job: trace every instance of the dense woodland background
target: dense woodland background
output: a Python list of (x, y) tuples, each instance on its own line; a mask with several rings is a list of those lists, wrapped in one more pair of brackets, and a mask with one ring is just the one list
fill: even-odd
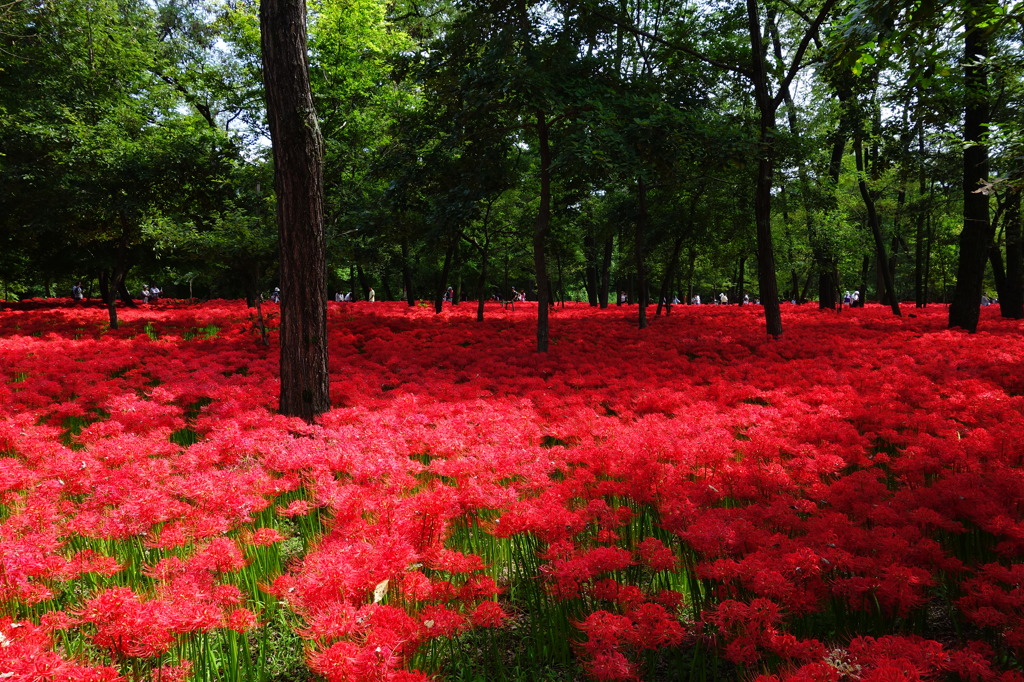
[[(981, 294), (998, 298), (1007, 317), (1023, 316), (1020, 189), (1024, 176), (1024, 2), (833, 0), (818, 1), (552, 0), (309, 0), (308, 24), (311, 83), (324, 146), (327, 291), (435, 301), (451, 285), (458, 300), (508, 297), (514, 286), (536, 300), (539, 280), (551, 300), (585, 300), (604, 307), (626, 291), (630, 302), (717, 297), (836, 303), (844, 291), (859, 290), (868, 301), (953, 302), (951, 324), (974, 329)], [(259, 297), (278, 284), (276, 205), (263, 87), (258, 2), (243, 0), (16, 0), (0, 6), (0, 297), (65, 296), (79, 279), (90, 296), (136, 297), (147, 282), (175, 297)]]

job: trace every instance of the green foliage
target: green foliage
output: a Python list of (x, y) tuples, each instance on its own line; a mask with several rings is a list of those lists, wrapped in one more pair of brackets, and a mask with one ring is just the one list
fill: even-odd
[[(745, 70), (751, 59), (746, 13), (741, 5), (624, 0), (613, 6), (574, 2), (558, 4), (317, 0), (309, 4), (311, 78), (325, 143), (330, 285), (397, 297), (407, 281), (418, 298), (431, 296), (450, 249), (449, 285), (495, 293), (532, 284), (530, 240), (537, 208), (536, 112), (543, 111), (552, 123), (553, 210), (548, 247), (561, 292), (580, 298), (596, 273), (633, 288), (637, 181), (647, 188), (646, 268), (655, 283), (669, 279), (678, 294), (690, 283), (710, 287), (736, 279), (737, 260), (753, 253), (751, 188), (759, 152), (757, 123)], [(273, 286), (276, 273), (275, 201), (264, 119), (257, 1), (100, 0), (88, 3), (58, 0), (45, 3), (12, 2), (0, 12), (4, 57), (0, 77), (0, 270), (4, 297), (62, 294), (80, 277), (95, 294), (98, 276), (137, 289), (137, 282), (159, 280), (174, 295), (255, 297)], [(994, 37), (989, 64), (994, 94), (989, 143), (998, 196), (1024, 175), (1020, 148), (1022, 2), (985, 2), (978, 16), (967, 16), (963, 2), (856, 0), (812, 41), (815, 70), (803, 72), (787, 117), (772, 139), (778, 162), (775, 225), (779, 273), (839, 265), (843, 282), (858, 279), (867, 244), (859, 227), (863, 211), (849, 162), (842, 166), (838, 184), (829, 178), (833, 142), (861, 130), (869, 150), (868, 175), (887, 239), (896, 242), (898, 288), (907, 296), (918, 241), (928, 255), (945, 258), (945, 216), (957, 212), (962, 103), (959, 37), (967, 21)], [(768, 39), (787, 44), (802, 32), (815, 5), (759, 3)], [(777, 84), (785, 65), (769, 44), (770, 79)], [(918, 215), (935, 229), (917, 234)], [(606, 276), (605, 244), (614, 244)]]

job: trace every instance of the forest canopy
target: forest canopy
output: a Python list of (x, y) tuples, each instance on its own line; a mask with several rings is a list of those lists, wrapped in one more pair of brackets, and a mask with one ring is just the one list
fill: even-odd
[[(323, 141), (327, 292), (438, 303), (450, 286), (454, 301), (510, 298), (514, 289), (537, 301), (581, 300), (596, 305), (720, 299), (764, 302), (769, 329), (779, 300), (838, 306), (849, 291), (860, 301), (951, 303), (950, 324), (974, 330), (981, 301), (998, 300), (1005, 317), (1024, 317), (1020, 198), (1024, 161), (1024, 2), (910, 0), (740, 1), (556, 0), (537, 2), (432, 0), (309, 0), (309, 78)], [(249, 0), (25, 0), (0, 5), (0, 297), (67, 296), (78, 281), (88, 296), (133, 299), (149, 283), (176, 297), (258, 299), (279, 284), (276, 205), (261, 65), (259, 2)]]

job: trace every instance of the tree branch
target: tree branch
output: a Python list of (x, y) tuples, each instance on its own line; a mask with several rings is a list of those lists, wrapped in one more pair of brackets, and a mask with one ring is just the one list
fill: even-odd
[(837, 2), (837, 0), (826, 0), (820, 10), (817, 16), (807, 29), (796, 52), (789, 70), (784, 80), (780, 83), (778, 92), (773, 99), (772, 105), (776, 108), (781, 104), (789, 90), (790, 85), (801, 67), (803, 56), (812, 38), (816, 36), (819, 28)]
[(724, 62), (713, 58), (687, 45), (667, 40), (634, 25), (628, 20), (619, 18), (595, 8), (590, 8), (591, 12), (597, 16), (604, 19), (634, 35), (640, 36), (671, 49), (691, 56), (706, 63), (744, 76), (751, 77), (751, 72), (737, 65)]

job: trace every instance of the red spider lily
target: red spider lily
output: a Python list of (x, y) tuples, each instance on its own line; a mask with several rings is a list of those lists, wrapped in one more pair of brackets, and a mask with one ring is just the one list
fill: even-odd
[(475, 626), (480, 627), (499, 627), (506, 621), (507, 615), (500, 605), (496, 602), (492, 601), (481, 601), (470, 615), (470, 619)]
[[(102, 332), (103, 309), (34, 303), (0, 316), (0, 598), (45, 611), (52, 596), (71, 606), (38, 619), (44, 630), (92, 638), (111, 662), (163, 653), (193, 633), (254, 628), (258, 598), (238, 586), (272, 581), (269, 591), (305, 620), (311, 667), (331, 679), (424, 679), (403, 669), (428, 638), (507, 623), (498, 595), (528, 590), (535, 599), (573, 599), (572, 608), (608, 610), (582, 614), (579, 655), (588, 674), (601, 680), (638, 678), (641, 649), (677, 647), (691, 633), (734, 661), (761, 666), (785, 679), (923, 678), (1014, 679), (999, 663), (1022, 652), (1018, 559), (1023, 549), (1024, 386), (1020, 324), (987, 315), (982, 335), (950, 332), (938, 308), (898, 321), (871, 306), (834, 315), (795, 306), (787, 339), (765, 341), (753, 309), (681, 307), (640, 334), (620, 311), (568, 305), (552, 314), (552, 350), (542, 357), (527, 351), (532, 332), (521, 311), (490, 310), (484, 324), (460, 307), (437, 315), (396, 305), (354, 306), (330, 322), (332, 389), (337, 407), (312, 426), (275, 415), (276, 352), (256, 345), (244, 305), (216, 302), (123, 311), (124, 329)], [(975, 628), (963, 648), (947, 650), (902, 629), (927, 612), (941, 585), (960, 595), (954, 607)], [(818, 619), (840, 634), (829, 646), (791, 634)], [(31, 655), (43, 665), (65, 665), (42, 629)], [(857, 638), (853, 623), (871, 616), (887, 637)], [(288, 563), (256, 575), (256, 562), (279, 552)], [(214, 339), (197, 340), (185, 332), (214, 323), (220, 330)]]
[(0, 619), (0, 669), (7, 678), (19, 680), (71, 680), (89, 682), (123, 682), (125, 678), (121, 677), (115, 668), (110, 666), (91, 666), (64, 659), (50, 649), (52, 644), (48, 633), (42, 628), (23, 622), (14, 622), (8, 619)]
[(259, 626), (257, 616), (251, 610), (244, 608), (239, 608), (230, 612), (227, 617), (227, 627), (239, 633), (245, 633)]

